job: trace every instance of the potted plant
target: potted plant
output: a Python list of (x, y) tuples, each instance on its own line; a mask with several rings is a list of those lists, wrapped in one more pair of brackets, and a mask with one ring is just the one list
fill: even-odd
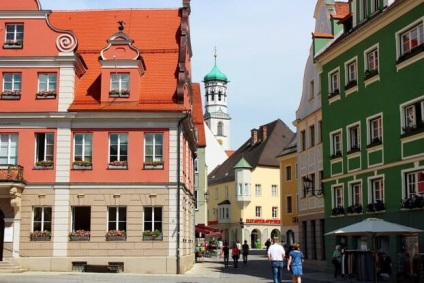
[(121, 160), (123, 161), (118, 160), (114, 160), (114, 161), (109, 162), (108, 167), (111, 168), (126, 168), (127, 166), (127, 160)]
[(345, 90), (347, 90), (357, 85), (357, 80), (352, 80), (348, 82), (345, 87)]
[(334, 91), (329, 93), (329, 96), (330, 98), (335, 96), (338, 95), (339, 95), (340, 91), (339, 93), (339, 89), (335, 89)]
[(70, 232), (69, 235), (70, 240), (75, 241), (80, 241), (89, 240), (90, 238), (90, 231), (84, 230), (77, 230)]
[(376, 69), (368, 70), (368, 68), (365, 72), (364, 76), (364, 80), (366, 80), (377, 75), (378, 74), (378, 70)]
[(126, 238), (126, 231), (124, 230), (109, 230), (106, 234), (105, 236), (107, 241), (121, 240), (125, 240)]
[(51, 231), (46, 230), (42, 231), (36, 230), (30, 233), (30, 237), (31, 241), (49, 241), (51, 238)]
[(331, 214), (332, 216), (336, 216), (345, 214), (345, 212), (344, 207), (339, 205), (339, 206), (336, 207), (332, 209)]
[(381, 200), (376, 200), (378, 201), (368, 204), (367, 209), (368, 207), (368, 212), (375, 212), (384, 211), (386, 209), (385, 206), (384, 202)]
[(35, 165), (40, 168), (40, 167), (43, 168), (49, 168), (53, 167), (54, 162), (50, 160), (40, 160), (42, 161), (37, 161)]
[(6, 40), (4, 44), (4, 47), (7, 48), (21, 48), (23, 43), (23, 41), (21, 40)]
[(73, 164), (73, 168), (76, 169), (91, 169), (92, 165), (92, 162), (90, 161), (78, 160), (80, 161), (74, 161)]
[(362, 205), (358, 203), (356, 203), (352, 205), (347, 208), (347, 213), (349, 214), (358, 213), (362, 213), (363, 211)]

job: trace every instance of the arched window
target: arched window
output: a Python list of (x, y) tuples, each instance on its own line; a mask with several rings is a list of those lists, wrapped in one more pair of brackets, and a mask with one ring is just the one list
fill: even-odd
[(224, 126), (222, 122), (219, 122), (218, 124), (217, 131), (218, 135), (222, 136), (223, 134), (223, 126)]

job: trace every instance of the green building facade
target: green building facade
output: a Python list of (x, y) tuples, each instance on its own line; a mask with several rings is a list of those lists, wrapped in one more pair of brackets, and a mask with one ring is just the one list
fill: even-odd
[[(372, 1), (349, 0), (351, 14), (342, 20), (334, 21), (334, 25), (343, 26), (342, 32), (329, 39), (327, 43), (317, 42), (315, 60), (321, 70), (320, 81), (321, 85), (322, 121), (326, 232), (332, 231), (368, 218), (379, 218), (392, 222), (424, 230), (424, 15), (424, 0)], [(375, 247), (370, 238), (349, 236), (345, 237), (326, 236), (326, 257), (331, 259), (334, 246), (339, 244), (348, 249), (380, 249), (392, 258), (392, 282), (401, 282), (396, 277), (397, 272), (405, 269), (396, 260), (399, 254), (410, 252), (414, 245), (414, 253), (424, 252), (424, 233), (420, 233), (417, 238), (408, 238), (400, 236), (391, 236), (379, 237)]]

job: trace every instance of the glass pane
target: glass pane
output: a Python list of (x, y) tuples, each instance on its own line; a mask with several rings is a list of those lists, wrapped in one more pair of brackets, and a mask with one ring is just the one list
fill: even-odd
[(126, 221), (126, 216), (127, 218), (126, 211), (126, 207), (120, 207), (119, 210), (119, 221)]
[(50, 222), (52, 218), (52, 208), (50, 207), (45, 207), (44, 210), (44, 221), (46, 221)]
[(145, 207), (144, 210), (144, 220), (147, 221), (152, 221), (152, 208), (150, 207)]
[(116, 211), (117, 211), (116, 207), (109, 207), (109, 221), (116, 221)]
[(34, 216), (33, 220), (36, 221), (41, 221), (42, 217), (42, 214), (41, 207), (34, 207), (33, 212)]

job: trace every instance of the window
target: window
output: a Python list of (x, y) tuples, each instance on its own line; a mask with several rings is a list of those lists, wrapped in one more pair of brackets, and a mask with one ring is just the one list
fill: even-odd
[(229, 195), (229, 189), (227, 185), (225, 188), (225, 198), (228, 199)]
[(145, 134), (145, 159), (144, 161), (145, 163), (157, 161), (163, 162), (163, 133), (152, 133), (148, 134), (149, 133)]
[(250, 184), (249, 183), (245, 183), (245, 187), (244, 194), (246, 196), (250, 196)]
[(339, 94), (340, 87), (339, 75), (339, 71), (337, 70), (330, 73), (330, 86), (329, 88), (330, 92), (330, 96)]
[(381, 116), (378, 116), (378, 117), (370, 119), (369, 121), (370, 135), (370, 143), (381, 143), (382, 139), (382, 120)]
[(260, 184), (256, 184), (255, 187), (255, 195), (258, 197), (262, 196), (261, 195), (261, 186)]
[(351, 61), (346, 64), (346, 87), (344, 88), (348, 89), (352, 87), (357, 85), (357, 63), (356, 59)]
[(162, 232), (162, 207), (144, 207), (144, 231), (149, 230), (151, 231), (158, 230)]
[(286, 212), (288, 213), (292, 213), (293, 211), (293, 203), (292, 196), (287, 196), (286, 199)]
[(310, 95), (309, 99), (313, 99), (314, 97), (314, 80), (311, 80), (310, 83)]
[(378, 178), (378, 179), (371, 180), (371, 199), (374, 204), (376, 201), (380, 201), (384, 202), (384, 193), (383, 180), (382, 178)]
[(238, 196), (242, 196), (243, 194), (243, 185), (244, 184), (240, 183), (238, 185)]
[(416, 194), (424, 194), (424, 170), (420, 170), (418, 171), (405, 173), (405, 178), (406, 184), (405, 189), (405, 197), (407, 198), (411, 197)]
[(360, 8), (359, 6), (360, 11), (359, 16), (360, 14), (360, 20), (363, 20), (367, 18), (368, 14), (368, 8), (367, 4), (368, 0), (360, 0)]
[(272, 207), (272, 218), (278, 218), (278, 207)]
[(0, 165), (17, 165), (17, 151), (18, 135), (16, 134), (0, 134)]
[(272, 195), (273, 197), (277, 197), (278, 195), (278, 189), (277, 185), (272, 185)]
[(360, 148), (360, 134), (359, 125), (355, 125), (348, 128), (349, 140), (349, 145), (348, 145), (351, 151), (354, 150), (359, 150)]
[(362, 202), (361, 191), (361, 183), (353, 183), (355, 184), (351, 184), (351, 189), (350, 194), (351, 192), (350, 201), (350, 205), (354, 205), (363, 203)]
[(301, 150), (302, 151), (304, 151), (306, 148), (306, 139), (305, 132), (303, 129), (300, 133)]
[(316, 194), (315, 189), (315, 173), (311, 173), (310, 176), (310, 181), (311, 179), (310, 186), (310, 192), (314, 195)]
[(369, 51), (366, 54), (367, 61), (366, 64), (367, 69), (366, 70), (365, 75), (367, 78), (367, 72), (378, 74), (378, 48), (374, 48)]
[(50, 207), (33, 207), (33, 224), (32, 231), (51, 231), (52, 212), (52, 208)]
[(343, 187), (339, 186), (334, 188), (333, 189), (333, 207), (343, 207)]
[(262, 207), (260, 206), (256, 206), (255, 209), (255, 216), (258, 218), (262, 217), (262, 212), (261, 214), (262, 210)]
[(381, 0), (371, 0), (371, 11), (369, 12), (373, 13), (378, 10), (379, 10), (379, 1)]
[(54, 134), (52, 133), (36, 133), (36, 162), (45, 161), (54, 161)]
[(424, 43), (424, 25), (421, 21), (421, 23), (408, 30), (400, 35), (400, 55), (404, 55), (405, 53), (409, 53), (413, 49), (420, 46)]
[(88, 133), (77, 133), (75, 134), (74, 135), (74, 161), (83, 161), (92, 162), (92, 134)]
[(223, 124), (222, 122), (218, 122), (217, 129), (217, 135), (222, 136), (223, 136)]
[(117, 73), (111, 75), (111, 80), (110, 95), (117, 96), (122, 96), (126, 97), (129, 96), (130, 82), (130, 76), (131, 75), (122, 73), (122, 74)]
[(41, 73), (39, 74), (38, 75), (38, 95), (42, 96), (55, 95), (56, 93), (56, 83), (57, 75), (54, 73)]
[(285, 173), (286, 177), (286, 181), (290, 181), (292, 178), (292, 167), (290, 166), (286, 166), (286, 175)]
[(321, 143), (322, 141), (322, 121), (319, 121), (318, 124), (318, 143)]
[(403, 108), (403, 118), (402, 116), (403, 122), (403, 133), (407, 133), (424, 127), (424, 100), (422, 97), (417, 100), (411, 103), (411, 102), (407, 104)]
[(109, 137), (109, 162), (120, 161), (127, 161), (128, 159), (128, 135), (123, 133), (121, 134), (110, 134)]
[(21, 94), (21, 73), (4, 73), (3, 76), (3, 96), (20, 96)]
[(82, 230), (86, 231), (90, 231), (91, 229), (91, 207), (85, 206), (75, 206), (73, 207), (72, 208), (72, 231)]
[(127, 212), (126, 207), (108, 207), (108, 230), (122, 230), (126, 231), (127, 230), (126, 226), (127, 220)]
[(22, 24), (7, 24), (6, 27), (6, 45), (9, 45), (22, 46), (23, 41), (24, 25)]
[(334, 157), (341, 156), (341, 143), (342, 145), (341, 136), (341, 132), (337, 132), (333, 134), (332, 135), (332, 156)]
[(197, 157), (194, 161), (194, 169), (195, 173), (199, 173), (198, 168), (198, 160)]
[(310, 147), (313, 147), (315, 144), (315, 126), (313, 125), (311, 126), (310, 127)]

